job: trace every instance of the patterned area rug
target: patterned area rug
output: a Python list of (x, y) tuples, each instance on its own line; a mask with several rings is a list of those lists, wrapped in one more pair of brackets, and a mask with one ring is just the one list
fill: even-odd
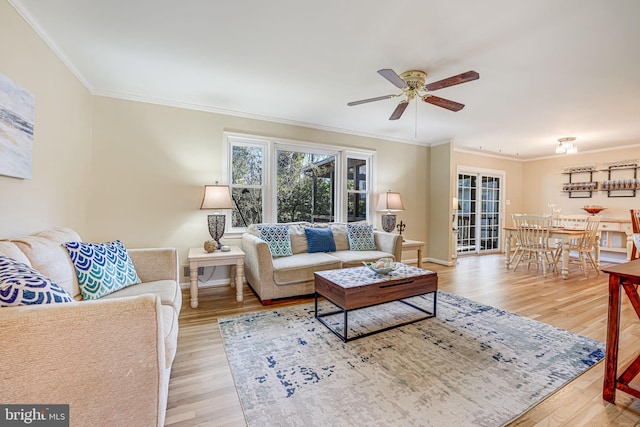
[[(452, 426), (456, 425), (499, 426), (515, 419), (604, 358), (604, 343), (530, 319), (457, 296), (439, 291), (436, 317), (345, 343), (314, 318), (313, 303), (218, 319), (232, 372), (247, 421), (249, 426)], [(390, 303), (349, 314), (349, 334), (362, 332), (393, 320), (400, 321), (419, 312), (401, 303)], [(430, 307), (432, 296), (412, 298), (412, 302)], [(333, 310), (328, 302), (323, 302), (318, 310)]]

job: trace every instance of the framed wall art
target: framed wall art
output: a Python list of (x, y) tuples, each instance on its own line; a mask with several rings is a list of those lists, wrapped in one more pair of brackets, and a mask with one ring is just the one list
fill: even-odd
[(28, 179), (32, 178), (32, 151), (34, 131), (35, 101), (33, 96), (4, 75), (0, 73), (0, 175), (19, 178)]

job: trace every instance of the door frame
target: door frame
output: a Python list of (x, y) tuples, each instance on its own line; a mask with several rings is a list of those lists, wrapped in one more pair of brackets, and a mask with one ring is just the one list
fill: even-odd
[[(504, 234), (505, 218), (506, 186), (507, 174), (505, 170), (501, 170), (485, 168), (481, 168), (473, 166), (457, 165), (455, 179), (455, 193), (454, 197), (458, 197), (458, 182), (460, 174), (476, 174), (500, 178), (501, 185), (500, 186), (499, 209), (499, 246), (494, 250), (488, 250), (480, 252), (479, 230), (477, 237), (476, 251), (472, 252), (465, 252), (459, 253), (457, 249), (457, 235), (455, 245), (455, 252), (457, 256), (464, 255), (476, 255), (484, 253), (500, 253), (504, 244)], [(457, 226), (458, 216), (456, 210), (455, 221), (456, 231), (457, 233)], [(477, 189), (481, 190), (480, 185)]]

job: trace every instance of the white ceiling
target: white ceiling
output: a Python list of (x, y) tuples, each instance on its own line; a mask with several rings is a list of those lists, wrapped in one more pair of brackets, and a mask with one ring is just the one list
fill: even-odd
[[(574, 136), (580, 152), (640, 143), (640, 0), (448, 0), (326, 0), (313, 2), (296, 0), (46, 0), (9, 0), (94, 94), (200, 109), (427, 145), (452, 140), (456, 147), (526, 160), (552, 155), (559, 137)], [(466, 104), (464, 109), (456, 113), (415, 99), (399, 121), (387, 120), (400, 98), (347, 107), (349, 101), (400, 92), (375, 71), (390, 67), (398, 73), (416, 68), (428, 72), (427, 84), (471, 69), (479, 72), (481, 79), (438, 91), (433, 94)]]

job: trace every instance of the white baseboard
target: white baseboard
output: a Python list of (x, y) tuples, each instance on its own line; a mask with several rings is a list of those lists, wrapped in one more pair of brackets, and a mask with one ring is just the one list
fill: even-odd
[(448, 260), (443, 260), (432, 258), (427, 258), (423, 260), (425, 261), (447, 266), (454, 266), (457, 264), (457, 260), (450, 261)]

